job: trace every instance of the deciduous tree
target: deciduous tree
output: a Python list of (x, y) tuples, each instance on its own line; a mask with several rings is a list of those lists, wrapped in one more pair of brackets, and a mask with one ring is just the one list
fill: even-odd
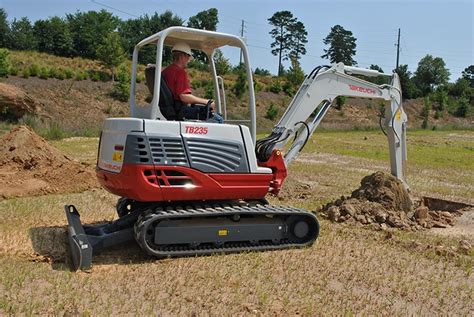
[(417, 69), (414, 74), (413, 80), (416, 86), (420, 89), (424, 96), (434, 91), (436, 87), (447, 84), (450, 74), (449, 70), (445, 67), (445, 63), (442, 58), (438, 57), (434, 58), (433, 56), (428, 54), (419, 61)]
[(114, 75), (114, 71), (116, 67), (120, 65), (123, 61), (125, 56), (120, 40), (120, 35), (116, 32), (111, 32), (105, 37), (103, 43), (98, 47), (97, 51), (97, 55), (100, 61), (107, 67), (111, 70), (112, 77), (112, 81), (115, 81)]
[(2, 8), (0, 8), (0, 47), (9, 47), (9, 36), (10, 30), (9, 25), (7, 19), (7, 15), (6, 11)]
[(33, 32), (33, 28), (28, 18), (24, 17), (19, 20), (14, 19), (12, 23), (10, 29), (10, 48), (17, 50), (32, 50), (36, 48), (36, 39)]
[[(196, 15), (189, 18), (187, 26), (189, 27), (206, 30), (215, 31), (217, 27), (217, 23), (219, 22), (218, 17), (218, 11), (215, 7), (207, 10), (199, 12)], [(193, 54), (194, 58), (204, 63), (208, 63), (208, 59), (206, 54), (202, 52), (198, 51), (194, 51)]]
[(462, 73), (462, 78), (468, 79), (470, 83), (470, 87), (474, 88), (474, 65), (469, 65), (471, 66), (466, 67)]

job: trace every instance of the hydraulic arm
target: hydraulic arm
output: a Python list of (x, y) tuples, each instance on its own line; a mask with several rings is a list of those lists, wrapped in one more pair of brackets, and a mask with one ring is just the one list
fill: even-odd
[[(258, 141), (256, 145), (257, 158), (261, 162), (267, 162), (275, 151), (279, 153), (289, 141), (293, 140), (284, 157), (284, 161), (287, 166), (297, 156), (316, 129), (334, 101), (339, 96), (357, 97), (383, 99), (391, 102), (390, 107), (385, 108), (385, 117), (384, 124), (387, 129), (387, 135), (390, 153), (391, 173), (399, 179), (408, 187), (405, 178), (406, 150), (406, 131), (407, 117), (402, 106), (401, 90), (398, 76), (395, 72), (391, 75), (387, 75), (374, 70), (345, 66), (342, 62), (331, 66), (321, 66), (314, 69), (306, 78), (284, 114), (269, 136)], [(390, 84), (378, 85), (351, 75), (360, 75), (372, 77), (381, 76), (391, 76)]]

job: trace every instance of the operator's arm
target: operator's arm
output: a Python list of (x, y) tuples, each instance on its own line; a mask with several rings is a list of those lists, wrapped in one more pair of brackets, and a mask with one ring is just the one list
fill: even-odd
[[(186, 104), (202, 104), (206, 105), (208, 101), (207, 99), (201, 98), (188, 93), (184, 93), (179, 95), (181, 101)], [(214, 101), (211, 105), (211, 109), (214, 110), (215, 105)]]

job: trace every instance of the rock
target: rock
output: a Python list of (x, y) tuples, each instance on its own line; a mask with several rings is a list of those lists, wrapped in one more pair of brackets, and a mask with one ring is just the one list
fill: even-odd
[(387, 214), (383, 212), (380, 212), (376, 214), (375, 219), (378, 223), (383, 223), (385, 222), (387, 218)]
[(428, 208), (425, 206), (420, 206), (415, 210), (414, 215), (415, 219), (419, 220), (422, 219), (426, 219), (428, 216)]
[(433, 227), (438, 228), (447, 228), (447, 224), (442, 223), (444, 222), (437, 221), (433, 221)]
[(354, 206), (348, 203), (345, 203), (340, 207), (342, 216), (343, 215), (347, 215), (354, 216), (356, 213), (357, 212)]
[(327, 211), (328, 218), (332, 221), (336, 221), (338, 220), (340, 216), (340, 212), (338, 207), (334, 206), (331, 206)]

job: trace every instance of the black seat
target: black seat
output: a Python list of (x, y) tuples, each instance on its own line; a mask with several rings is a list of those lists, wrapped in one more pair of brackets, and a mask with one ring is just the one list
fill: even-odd
[[(182, 112), (182, 108), (183, 104), (181, 102), (174, 100), (173, 95), (166, 82), (163, 77), (161, 77), (160, 84), (160, 91), (159, 106), (161, 112), (167, 120), (177, 120), (179, 121), (183, 119)], [(153, 96), (154, 90), (155, 75), (155, 71), (156, 67), (153, 65), (148, 65), (145, 70), (145, 77), (147, 86), (151, 95)]]

